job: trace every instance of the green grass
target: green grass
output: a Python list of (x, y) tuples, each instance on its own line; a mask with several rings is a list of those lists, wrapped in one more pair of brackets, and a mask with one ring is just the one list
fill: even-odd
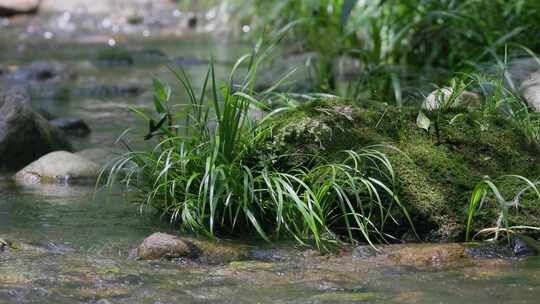
[(467, 213), (467, 219), (466, 240), (471, 241), (471, 233), (474, 221), (475, 213), (489, 203), (493, 202), (498, 210), (498, 218), (495, 227), (481, 229), (477, 234), (489, 234), (493, 235), (493, 240), (497, 240), (502, 232), (509, 234), (519, 231), (528, 230), (533, 230), (540, 231), (540, 227), (530, 226), (525, 225), (511, 226), (509, 222), (509, 214), (513, 209), (517, 211), (519, 209), (522, 198), (527, 192), (531, 192), (535, 194), (537, 199), (540, 199), (540, 193), (537, 187), (538, 182), (534, 182), (522, 176), (516, 175), (506, 175), (499, 179), (517, 179), (522, 185), (519, 190), (515, 193), (514, 197), (510, 199), (505, 198), (504, 193), (502, 193), (496, 184), (498, 180), (491, 180), (487, 178), (477, 184), (473, 191)]
[[(278, 28), (293, 21), (299, 23), (287, 37), (291, 45), (301, 46), (303, 51), (320, 53), (320, 59), (312, 61), (317, 75), (314, 87), (329, 92), (336, 92), (334, 61), (344, 55), (360, 60), (362, 67), (356, 80), (350, 83), (348, 93), (355, 97), (368, 95), (379, 100), (401, 105), (410, 100), (419, 86), (426, 86), (422, 81), (445, 82), (459, 72), (474, 72), (477, 67), (496, 60), (505, 54), (507, 46), (521, 45), (534, 52), (540, 49), (538, 34), (540, 26), (536, 21), (540, 16), (540, 2), (533, 0), (506, 1), (501, 0), (448, 1), (432, 0), (375, 0), (367, 1), (345, 0), (315, 0), (307, 1), (285, 0), (260, 0), (246, 6), (246, 14), (250, 14), (258, 34), (269, 28)], [(526, 54), (523, 50), (515, 48), (514, 54)]]
[[(252, 162), (254, 150), (271, 135), (273, 119), (281, 113), (295, 111), (291, 98), (317, 98), (317, 94), (303, 96), (275, 94), (270, 89), (258, 94), (253, 91), (258, 66), (275, 44), (266, 45), (261, 40), (252, 53), (242, 57), (233, 68), (228, 81), (219, 86), (212, 65), (206, 75), (203, 88), (197, 93), (183, 71), (172, 71), (189, 97), (187, 102), (176, 104), (171, 100), (172, 90), (158, 80), (154, 81), (154, 111), (150, 114), (138, 109), (133, 110), (149, 124), (146, 140), (155, 140), (155, 147), (148, 151), (129, 151), (114, 162), (108, 178), (109, 187), (119, 179), (137, 193), (137, 202), (158, 209), (172, 221), (180, 223), (182, 229), (214, 237), (224, 235), (256, 235), (267, 241), (283, 238), (294, 239), (300, 244), (313, 245), (320, 249), (328, 249), (331, 244), (340, 241), (342, 235), (352, 242), (360, 239), (372, 244), (385, 240), (384, 227), (388, 222), (397, 221), (394, 215), (397, 210), (411, 224), (409, 215), (394, 191), (396, 175), (390, 162), (379, 146), (343, 151), (339, 163), (309, 155), (311, 165), (291, 168), (282, 168), (273, 165), (271, 160), (263, 163)], [(287, 107), (275, 109), (259, 121), (251, 120), (248, 113), (252, 107), (267, 109), (265, 101), (272, 98), (286, 98), (290, 103)], [(247, 72), (242, 77), (236, 73), (241, 66), (247, 66)]]

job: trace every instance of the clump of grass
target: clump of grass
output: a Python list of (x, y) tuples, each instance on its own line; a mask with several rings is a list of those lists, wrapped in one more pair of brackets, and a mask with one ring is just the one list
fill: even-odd
[[(507, 175), (495, 180), (486, 178), (476, 185), (471, 196), (467, 214), (466, 240), (470, 242), (475, 214), (486, 205), (490, 202), (493, 202), (498, 210), (498, 216), (495, 227), (481, 229), (477, 234), (484, 234), (493, 235), (493, 240), (497, 240), (502, 232), (509, 234), (519, 230), (533, 230), (540, 231), (540, 227), (523, 225), (511, 226), (509, 220), (509, 214), (512, 209), (518, 210), (523, 195), (528, 192), (533, 192), (540, 202), (540, 193), (537, 186), (540, 182), (534, 182), (522, 176), (516, 175)], [(514, 179), (525, 185), (522, 189), (518, 190), (513, 198), (507, 200), (496, 184), (506, 179)]]
[(483, 100), (481, 108), (483, 116), (497, 116), (506, 118), (521, 132), (525, 139), (527, 146), (537, 149), (540, 147), (540, 120), (537, 113), (531, 112), (525, 100), (516, 92), (511, 88), (506, 87), (501, 79), (497, 79), (493, 77), (480, 74), (472, 74), (468, 76), (472, 81), (472, 85), (473, 83), (483, 95)]
[[(137, 202), (144, 206), (153, 206), (175, 222), (179, 222), (183, 229), (213, 237), (222, 235), (254, 233), (264, 240), (270, 241), (281, 237), (294, 239), (301, 244), (313, 244), (320, 249), (327, 248), (329, 244), (339, 241), (341, 232), (353, 243), (359, 238), (374, 245), (374, 240), (385, 240), (384, 227), (388, 221), (398, 221), (392, 216), (397, 208), (412, 225), (409, 215), (394, 191), (395, 173), (389, 160), (379, 147), (369, 147), (353, 151), (343, 151), (342, 162), (331, 162), (325, 159), (313, 159), (313, 166), (287, 169), (272, 166), (270, 162), (263, 166), (250, 163), (250, 152), (257, 150), (257, 145), (267, 137), (272, 125), (272, 117), (292, 107), (275, 109), (259, 121), (252, 120), (248, 114), (252, 106), (266, 108), (264, 101), (276, 96), (270, 89), (258, 94), (253, 91), (258, 66), (275, 44), (266, 45), (261, 40), (251, 54), (242, 57), (233, 68), (228, 82), (218, 87), (212, 64), (206, 75), (202, 89), (197, 93), (183, 71), (173, 71), (189, 99), (186, 103), (173, 104), (171, 88), (158, 81), (154, 82), (154, 114), (134, 109), (150, 126), (145, 139), (157, 141), (151, 151), (129, 151), (113, 163), (107, 182), (110, 187), (118, 178), (137, 192)], [(236, 73), (243, 64), (247, 64), (247, 71), (242, 78)], [(292, 93), (287, 100), (295, 97)], [(176, 108), (183, 109), (175, 113)], [(282, 93), (277, 98), (284, 98)]]

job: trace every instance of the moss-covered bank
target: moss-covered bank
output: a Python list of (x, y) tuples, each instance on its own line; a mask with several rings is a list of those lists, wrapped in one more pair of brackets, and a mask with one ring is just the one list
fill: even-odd
[[(389, 144), (399, 149), (402, 153), (390, 149), (386, 150), (398, 175), (398, 193), (410, 212), (417, 231), (424, 240), (463, 240), (466, 214), (470, 196), (475, 185), (486, 176), (493, 178), (508, 174), (518, 174), (535, 180), (540, 174), (540, 156), (536, 150), (525, 144), (526, 140), (512, 122), (499, 115), (494, 114), (488, 115), (477, 112), (468, 113), (464, 111), (449, 124), (459, 111), (443, 115), (441, 123), (440, 143), (435, 134), (418, 128), (416, 124), (418, 109), (405, 107), (400, 109), (379, 103), (359, 103), (344, 105), (343, 101), (337, 103), (325, 101), (311, 103), (273, 120), (271, 135), (257, 152), (261, 160), (272, 161), (273, 165), (282, 167), (307, 166), (314, 158), (305, 154), (334, 158), (340, 157), (338, 151), (345, 149), (357, 149), (368, 145)], [(512, 211), (511, 223), (523, 225), (540, 225), (540, 202), (525, 196), (520, 208)], [(494, 225), (497, 217), (495, 208), (484, 208), (477, 217), (476, 228), (490, 227)], [(409, 229), (404, 226), (387, 226), (388, 232), (404, 237), (411, 235)], [(499, 189), (507, 196), (513, 196), (523, 185), (502, 184)]]

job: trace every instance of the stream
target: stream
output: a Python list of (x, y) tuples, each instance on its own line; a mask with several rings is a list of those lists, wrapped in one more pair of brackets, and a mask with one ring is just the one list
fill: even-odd
[[(15, 184), (11, 178), (14, 172), (1, 172), (0, 177), (0, 237), (23, 244), (19, 249), (0, 252), (0, 303), (85, 303), (92, 304), (123, 303), (459, 303), (537, 303), (540, 298), (540, 256), (517, 260), (474, 259), (453, 253), (460, 245), (415, 245), (396, 247), (396, 252), (380, 259), (352, 248), (334, 255), (320, 255), (314, 251), (284, 243), (271, 245), (252, 242), (221, 241), (219, 245), (244, 252), (230, 259), (219, 250), (211, 262), (194, 262), (183, 260), (146, 262), (129, 259), (129, 253), (146, 237), (156, 231), (178, 233), (174, 226), (161, 219), (151, 210), (141, 210), (129, 203), (121, 188), (110, 193), (92, 186), (37, 185), (23, 186)], [(0, 29), (0, 67), (18, 67), (37, 60), (54, 60), (64, 63), (77, 74), (77, 78), (31, 92), (33, 106), (57, 115), (83, 118), (93, 131), (88, 137), (71, 139), (76, 150), (105, 147), (112, 148), (117, 137), (127, 128), (133, 129), (129, 137), (131, 146), (145, 146), (141, 136), (146, 126), (136, 116), (129, 112), (128, 107), (150, 107), (152, 103), (151, 82), (154, 77), (175, 85), (174, 79), (165, 65), (182, 66), (194, 82), (195, 87), (200, 87), (208, 67), (207, 59), (211, 54), (217, 63), (218, 74), (223, 75), (240, 55), (249, 50), (249, 44), (221, 39), (207, 33), (195, 32), (175, 36), (163, 26), (152, 36), (130, 34), (111, 36), (105, 31), (90, 36), (87, 29), (65, 33), (56, 26), (50, 34), (29, 32), (29, 24), (48, 25), (53, 20), (68, 19), (64, 13), (57, 13), (52, 16), (45, 14), (29, 20), (2, 21)], [(143, 56), (131, 64), (96, 63), (97, 54), (115, 43)], [(0, 89), (20, 85), (12, 82), (3, 82)], [(137, 93), (121, 90), (129, 86), (137, 88)], [(183, 99), (180, 92), (174, 98)]]

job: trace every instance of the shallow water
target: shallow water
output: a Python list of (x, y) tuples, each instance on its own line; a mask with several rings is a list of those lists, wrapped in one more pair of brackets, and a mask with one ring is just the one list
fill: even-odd
[[(325, 303), (537, 303), (540, 296), (540, 257), (514, 261), (478, 260), (441, 261), (433, 258), (414, 263), (354, 258), (350, 253), (334, 256), (322, 256), (281, 243), (272, 248), (261, 244), (250, 244), (248, 249), (255, 252), (260, 248), (265, 249), (258, 254), (248, 254), (232, 262), (226, 259), (219, 263), (195, 263), (180, 260), (171, 262), (141, 262), (129, 260), (127, 255), (143, 238), (156, 231), (175, 233), (175, 227), (162, 221), (151, 211), (143, 210), (143, 214), (135, 207), (126, 203), (121, 191), (108, 195), (88, 186), (17, 186), (9, 178), (12, 173), (0, 173), (0, 237), (24, 244), (18, 249), (0, 253), (0, 303)], [(84, 118), (93, 131), (88, 138), (73, 140), (77, 149), (89, 147), (111, 147), (114, 140), (126, 127), (142, 126), (131, 138), (131, 144), (142, 145), (140, 137), (144, 127), (125, 108), (129, 106), (149, 106), (151, 102), (150, 86), (152, 76), (174, 83), (170, 74), (162, 63), (149, 61), (136, 63), (131, 66), (104, 66), (94, 64), (96, 52), (108, 47), (105, 42), (87, 42), (93, 39), (65, 39), (61, 40), (25, 39), (16, 42), (13, 35), (27, 28), (23, 26), (0, 32), (0, 66), (21, 65), (37, 59), (54, 59), (66, 63), (79, 74), (78, 79), (62, 85), (84, 93), (73, 94), (66, 100), (34, 94), (33, 104), (57, 115), (66, 115)], [(212, 52), (222, 74), (233, 60), (247, 49), (246, 44), (218, 42), (210, 37), (196, 35), (189, 37), (153, 37), (146, 39), (131, 37), (121, 43), (130, 49), (159, 49), (170, 58), (181, 57), (188, 74), (200, 81), (208, 66), (200, 63)], [(133, 84), (147, 90), (139, 96), (85, 94), (84, 89), (98, 85), (119, 86)]]
[[(155, 231), (174, 232), (174, 227), (160, 221), (150, 213), (142, 217), (133, 206), (123, 203), (121, 196), (116, 195), (108, 200), (102, 194), (94, 195), (92, 187), (21, 187), (4, 180), (0, 187), (0, 236), (26, 244), (18, 249), (0, 253), (0, 303), (536, 303), (540, 293), (540, 258), (513, 261), (485, 260), (433, 261), (429, 258), (418, 263), (392, 263), (385, 260), (354, 258), (350, 253), (334, 256), (322, 256), (283, 245), (270, 249), (266, 246), (249, 245), (252, 250), (263, 248), (265, 253), (234, 261), (215, 264), (202, 264), (179, 260), (170, 262), (145, 262), (128, 260), (127, 254), (141, 239)], [(103, 298), (110, 302), (97, 302)], [(416, 250), (422, 251), (423, 245)]]

